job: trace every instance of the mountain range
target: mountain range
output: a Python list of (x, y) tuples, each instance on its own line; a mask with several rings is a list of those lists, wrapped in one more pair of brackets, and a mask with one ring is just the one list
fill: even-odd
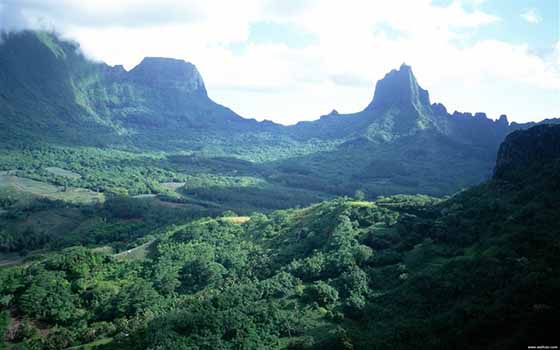
[(0, 135), (6, 147), (54, 145), (95, 147), (177, 152), (188, 150), (205, 157), (233, 157), (253, 161), (260, 170), (270, 174), (270, 169), (274, 169), (270, 179), (291, 187), (318, 190), (334, 194), (349, 194), (361, 189), (372, 195), (395, 193), (413, 193), (446, 194), (482, 181), (491, 175), (496, 152), (501, 141), (512, 131), (529, 127), (534, 124), (509, 123), (505, 114), (497, 120), (490, 119), (483, 113), (449, 113), (441, 103), (431, 103), (429, 93), (418, 84), (411, 67), (404, 64), (377, 82), (373, 99), (361, 112), (344, 115), (334, 111), (314, 121), (286, 126), (244, 118), (209, 98), (203, 79), (193, 64), (170, 58), (148, 57), (131, 70), (91, 61), (82, 54), (77, 43), (66, 41), (48, 32), (23, 31), (15, 33), (3, 33), (0, 49)]
[(335, 111), (317, 120), (289, 126), (247, 119), (211, 100), (197, 67), (177, 59), (149, 57), (129, 71), (86, 59), (77, 45), (46, 32), (3, 33), (0, 39), (0, 350), (296, 349), (302, 350), (437, 349), (500, 350), (557, 345), (560, 285), (560, 124), (554, 119), (528, 124), (509, 123), (505, 115), (494, 121), (482, 113), (449, 113), (442, 104), (431, 102), (429, 93), (418, 84), (411, 67), (404, 64), (377, 82), (372, 101), (361, 111), (343, 116)]

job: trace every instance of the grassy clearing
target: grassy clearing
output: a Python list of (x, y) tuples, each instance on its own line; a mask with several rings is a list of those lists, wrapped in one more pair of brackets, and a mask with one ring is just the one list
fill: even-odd
[(133, 198), (140, 199), (153, 198), (154, 198), (158, 195), (152, 194), (141, 194), (137, 195), (131, 197)]
[(109, 246), (102, 246), (100, 247), (92, 248), (91, 251), (95, 253), (100, 253), (113, 254), (114, 252), (113, 248)]
[(246, 216), (235, 216), (231, 217), (223, 217), (222, 220), (232, 223), (237, 224), (242, 224), (248, 222), (250, 219), (250, 217)]
[(68, 188), (66, 191), (58, 192), (50, 196), (49, 198), (54, 199), (62, 200), (67, 202), (88, 204), (91, 203), (100, 203), (104, 201), (105, 197), (103, 193), (94, 192), (86, 189), (80, 188)]
[(185, 185), (185, 182), (164, 182), (166, 183), (161, 183), (161, 186), (166, 189), (171, 191), (175, 191)]
[(79, 346), (67, 348), (66, 350), (93, 350), (99, 346), (109, 344), (114, 339), (110, 338), (103, 338), (90, 343)]
[(348, 203), (352, 206), (359, 207), (366, 207), (371, 208), (375, 207), (375, 204), (373, 202), (363, 201), (352, 201)]
[(35, 196), (48, 198), (54, 200), (60, 200), (75, 203), (81, 203), (86, 204), (99, 202), (103, 202), (105, 198), (103, 194), (80, 188), (72, 188), (72, 187), (65, 189), (43, 182), (21, 177), (8, 175), (0, 175), (0, 188), (11, 188), (17, 191), (27, 193)]
[(19, 191), (31, 193), (35, 195), (42, 196), (46, 196), (54, 194), (60, 191), (58, 187), (50, 184), (34, 180), (10, 175), (0, 175), (0, 187), (10, 187), (15, 189)]
[(146, 258), (150, 252), (150, 248), (155, 241), (156, 240), (152, 240), (135, 248), (127, 250), (112, 256), (117, 260), (142, 260)]
[(72, 171), (57, 167), (46, 167), (45, 170), (55, 175), (64, 177), (72, 179), (80, 179), (81, 175)]

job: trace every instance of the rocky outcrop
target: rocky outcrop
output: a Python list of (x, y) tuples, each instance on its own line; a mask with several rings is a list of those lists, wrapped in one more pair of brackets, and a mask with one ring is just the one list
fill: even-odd
[(421, 88), (418, 83), (414, 75), (410, 66), (402, 64), (399, 70), (393, 70), (384, 76), (385, 77), (377, 82), (373, 100), (366, 109), (383, 109), (395, 106), (403, 107), (412, 104), (418, 106), (430, 106), (430, 101), (428, 91)]
[(171, 87), (180, 89), (187, 93), (199, 93), (205, 95), (207, 94), (202, 77), (194, 65), (183, 60), (167, 58), (151, 57), (145, 57), (142, 62), (129, 72), (129, 78), (139, 83), (158, 89)]

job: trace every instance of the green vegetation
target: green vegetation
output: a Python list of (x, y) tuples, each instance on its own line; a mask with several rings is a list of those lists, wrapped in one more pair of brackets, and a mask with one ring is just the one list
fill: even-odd
[(24, 349), (94, 348), (99, 349), (233, 349), (362, 349), (383, 348), (412, 349), (487, 348), (510, 349), (520, 344), (553, 341), (554, 334), (548, 331), (557, 319), (560, 285), (559, 239), (555, 233), (560, 216), (553, 204), (560, 198), (557, 184), (560, 165), (556, 160), (516, 185), (497, 179), (443, 201), (425, 196), (385, 196), (373, 202), (348, 198), (335, 199), (302, 209), (290, 209), (241, 217), (230, 211), (214, 219), (209, 217), (169, 226), (138, 239), (136, 248), (115, 254), (105, 249), (69, 248), (22, 266), (0, 270), (0, 300), (22, 320), (7, 341)]

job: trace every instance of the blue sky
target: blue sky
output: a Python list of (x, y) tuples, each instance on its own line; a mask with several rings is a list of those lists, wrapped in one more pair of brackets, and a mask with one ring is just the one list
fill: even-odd
[(481, 29), (473, 39), (480, 40), (487, 38), (492, 38), (518, 44), (527, 43), (534, 51), (549, 50), (559, 41), (560, 27), (559, 21), (560, 9), (560, 1), (554, 0), (515, 1), (507, 0), (495, 0), (483, 2), (479, 7), (481, 10), (498, 15), (503, 20), (488, 25)]
[(405, 62), (411, 65), (421, 85), (430, 91), (432, 101), (444, 103), (450, 111), (486, 112), (492, 119), (506, 113), (511, 120), (522, 122), (560, 116), (560, 0), (509, 1), (505, 0), (395, 0), (389, 1), (339, 0), (122, 0), (118, 2), (107, 0), (0, 0), (0, 26), (6, 29), (37, 28), (54, 28), (65, 36), (79, 41), (85, 53), (95, 59), (131, 68), (145, 56), (165, 56), (185, 59), (199, 67), (212, 98), (246, 117), (269, 119), (286, 124), (315, 119), (333, 109), (348, 113), (362, 110), (373, 97), (375, 82), (387, 72)]

